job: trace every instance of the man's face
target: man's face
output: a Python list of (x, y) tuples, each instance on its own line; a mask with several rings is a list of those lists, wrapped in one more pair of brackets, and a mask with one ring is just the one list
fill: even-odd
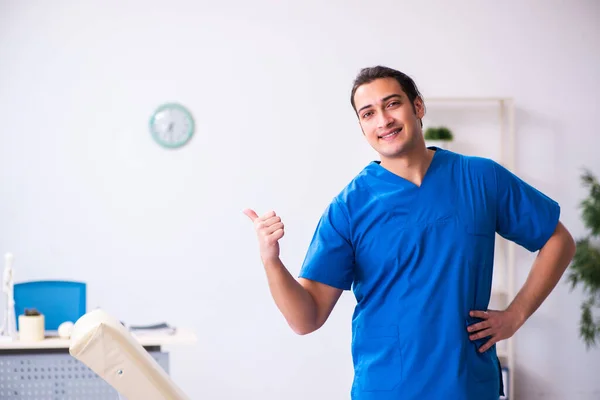
[(415, 109), (398, 82), (392, 78), (382, 78), (361, 86), (356, 90), (354, 98), (361, 128), (369, 144), (384, 158), (395, 158), (415, 148), (420, 142), (424, 143), (419, 119), (423, 118), (424, 112), (423, 104), (420, 98), (415, 99)]

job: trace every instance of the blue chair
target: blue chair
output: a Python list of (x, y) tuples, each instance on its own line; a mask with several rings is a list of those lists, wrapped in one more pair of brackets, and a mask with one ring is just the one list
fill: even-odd
[(56, 331), (62, 322), (70, 321), (74, 323), (82, 316), (86, 313), (86, 284), (82, 282), (66, 281), (33, 281), (18, 283), (14, 283), (15, 314), (17, 317), (17, 330), (18, 328), (18, 316), (24, 314), (26, 309), (30, 309), (34, 308), (44, 315), (45, 327), (45, 331)]

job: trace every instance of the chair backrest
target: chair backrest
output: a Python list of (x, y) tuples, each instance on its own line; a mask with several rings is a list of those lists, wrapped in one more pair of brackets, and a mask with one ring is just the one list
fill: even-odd
[(17, 317), (17, 330), (18, 328), (18, 316), (24, 314), (25, 309), (29, 309), (34, 308), (44, 315), (45, 330), (56, 331), (61, 323), (69, 321), (74, 323), (82, 316), (86, 313), (86, 284), (82, 282), (50, 280), (45, 281), (33, 281), (18, 283), (14, 283), (15, 314)]

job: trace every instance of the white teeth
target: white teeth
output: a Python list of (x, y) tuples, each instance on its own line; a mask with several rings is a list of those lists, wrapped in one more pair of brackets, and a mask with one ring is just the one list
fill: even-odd
[(382, 138), (386, 138), (391, 136), (399, 132), (399, 130), (396, 130), (386, 135), (381, 137)]

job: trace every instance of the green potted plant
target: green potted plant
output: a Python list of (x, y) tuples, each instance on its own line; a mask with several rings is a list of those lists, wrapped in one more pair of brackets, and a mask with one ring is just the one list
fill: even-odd
[(568, 281), (571, 285), (571, 290), (578, 286), (582, 288), (585, 298), (581, 305), (581, 313), (579, 325), (580, 336), (588, 349), (598, 344), (596, 340), (600, 340), (600, 319), (595, 314), (600, 305), (600, 184), (595, 176), (590, 171), (585, 170), (581, 177), (584, 186), (589, 189), (589, 195), (580, 204), (582, 211), (581, 215), (585, 226), (590, 232), (576, 241), (576, 251), (572, 262), (569, 268)]
[(429, 127), (425, 130), (424, 137), (427, 147), (433, 146), (444, 149), (449, 149), (449, 144), (454, 138), (452, 131), (448, 127), (442, 126), (436, 127)]

